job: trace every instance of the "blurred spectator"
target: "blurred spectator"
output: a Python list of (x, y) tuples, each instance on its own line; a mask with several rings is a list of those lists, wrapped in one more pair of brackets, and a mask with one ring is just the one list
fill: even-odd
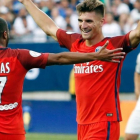
[(122, 2), (122, 0), (114, 0), (115, 4), (117, 7), (117, 14), (119, 15), (123, 13), (125, 13), (129, 14), (130, 12), (128, 5)]
[(136, 0), (134, 4), (134, 8), (131, 12), (130, 14), (134, 21), (134, 22), (138, 22), (136, 21), (140, 19), (140, 0)]
[(36, 29), (36, 25), (33, 19), (30, 15), (28, 15), (26, 10), (27, 9), (24, 8), (20, 9), (18, 16), (15, 20), (13, 26), (13, 30), (12, 35), (19, 36), (23, 36), (29, 34), (30, 34)]
[(113, 12), (114, 16), (115, 16), (115, 20), (118, 21), (119, 20), (119, 16), (123, 13), (125, 13), (129, 14), (130, 12), (128, 5), (124, 3), (120, 0), (114, 0), (112, 1), (111, 12)]
[(49, 16), (51, 17), (51, 11), (55, 4), (53, 0), (34, 0), (38, 7), (45, 13)]
[(7, 21), (7, 14), (9, 11), (7, 7), (3, 6), (0, 7), (0, 12), (1, 16), (0, 17), (1, 17)]
[(71, 8), (67, 8), (66, 13), (66, 18), (65, 19), (68, 25), (69, 24), (71, 26), (74, 32), (79, 33), (80, 32), (78, 24), (78, 19), (77, 21), (78, 17), (77, 13), (72, 10)]
[(20, 9), (24, 7), (23, 5), (16, 0), (13, 0), (12, 3), (12, 8), (14, 9), (10, 9), (17, 15), (19, 13)]
[(74, 11), (76, 11), (76, 6), (79, 2), (79, 0), (70, 0), (70, 2), (69, 7)]
[(132, 18), (129, 16), (126, 23), (125, 24), (123, 30), (124, 35), (125, 34), (129, 32), (135, 28), (135, 26), (134, 28), (135, 24)]
[(51, 12), (52, 19), (53, 19), (57, 26), (63, 29), (66, 29), (66, 26), (67, 24), (64, 18), (60, 15), (59, 16), (59, 12), (58, 8), (53, 8)]
[[(129, 14), (123, 13), (119, 16), (119, 24), (121, 28), (121, 33), (122, 35), (128, 33), (131, 30), (131, 27), (133, 25), (133, 20), (129, 19)], [(129, 21), (129, 24), (126, 23)], [(129, 25), (126, 27), (126, 25)], [(128, 19), (129, 19), (129, 20)], [(132, 22), (131, 21), (132, 21)]]
[(69, 24), (67, 24), (66, 29), (68, 32), (74, 32), (72, 26)]
[(11, 13), (7, 7), (3, 6), (1, 6), (0, 9), (0, 17), (6, 20), (8, 25), (9, 30), (13, 29), (12, 28), (12, 24), (14, 20), (15, 17), (14, 14)]
[[(18, 37), (22, 40), (26, 41), (43, 42), (47, 41), (46, 34), (38, 27), (36, 25), (31, 16), (29, 16), (26, 11), (25, 13), (24, 6), (20, 3), (17, 1), (19, 0), (0, 0), (0, 16), (6, 20), (8, 24), (9, 29), (11, 30), (11, 34), (12, 38), (17, 39)], [(106, 23), (103, 28), (104, 32), (106, 32), (107, 36), (116, 36), (116, 32), (118, 36), (121, 29), (121, 34), (125, 34), (136, 27), (138, 19), (139, 21), (140, 19), (140, 0), (100, 0), (105, 3), (106, 8), (106, 12), (110, 12), (113, 13), (112, 19), (107, 13), (107, 16)], [(79, 33), (80, 31), (78, 25), (78, 19), (77, 21), (78, 16), (76, 12), (76, 6), (79, 2), (84, 0), (33, 0), (40, 9), (51, 17), (56, 23), (59, 27), (67, 30), (68, 31), (75, 32)], [(117, 29), (118, 29), (118, 33), (117, 33)], [(25, 38), (29, 39), (25, 40)], [(111, 30), (109, 29), (112, 28)]]
[(132, 2), (131, 4), (130, 0), (123, 0), (124, 3), (128, 5), (130, 11), (134, 8)]
[(130, 0), (131, 3), (134, 4), (134, 2), (137, 0)]
[(106, 22), (103, 26), (102, 31), (103, 31), (103, 35), (106, 37), (110, 37), (117, 36), (121, 35), (121, 29), (119, 25), (116, 21), (114, 21), (113, 13), (109, 12), (106, 14)]
[(69, 1), (67, 0), (62, 0), (60, 1), (59, 14), (64, 18), (66, 18), (66, 11), (68, 7), (69, 9)]

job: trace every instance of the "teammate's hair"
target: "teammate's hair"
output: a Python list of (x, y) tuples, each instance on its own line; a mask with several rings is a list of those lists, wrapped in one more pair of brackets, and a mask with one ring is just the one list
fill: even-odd
[(4, 19), (0, 18), (0, 36), (1, 38), (3, 34), (6, 30), (8, 33), (8, 27), (7, 23)]
[(79, 3), (76, 7), (78, 13), (90, 12), (94, 12), (93, 11), (97, 13), (98, 14), (99, 14), (103, 17), (104, 17), (105, 11), (104, 4), (99, 0), (84, 0), (83, 2)]

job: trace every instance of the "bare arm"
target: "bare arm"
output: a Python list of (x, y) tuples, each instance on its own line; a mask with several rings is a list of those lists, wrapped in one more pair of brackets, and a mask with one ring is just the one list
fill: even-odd
[(58, 28), (55, 24), (53, 20), (47, 15), (36, 6), (32, 1), (33, 0), (17, 0), (22, 3), (33, 18), (39, 27), (48, 35), (52, 37), (56, 40), (57, 40), (56, 35), (56, 31), (57, 33)]
[(134, 80), (135, 92), (136, 98), (137, 100), (140, 94), (140, 74), (136, 72), (134, 74)]
[(130, 32), (129, 37), (131, 46), (134, 47), (136, 47), (140, 42), (140, 21), (139, 21), (136, 29)]
[(48, 57), (47, 65), (52, 65), (59, 64), (57, 65), (69, 64), (73, 64), (87, 62), (97, 60), (105, 61), (110, 62), (114, 62), (119, 63), (120, 61), (120, 59), (124, 58), (125, 53), (123, 52), (119, 52), (117, 51), (122, 51), (122, 48), (118, 48), (114, 50), (110, 50), (106, 49), (106, 47), (108, 44), (108, 42), (106, 42), (106, 44), (102, 47), (100, 51), (92, 53), (85, 53), (69, 52), (65, 52), (56, 54), (50, 53)]

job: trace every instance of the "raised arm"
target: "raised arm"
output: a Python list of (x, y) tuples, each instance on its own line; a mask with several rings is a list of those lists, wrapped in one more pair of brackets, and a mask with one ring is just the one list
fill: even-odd
[(135, 30), (134, 28), (133, 32), (132, 30), (129, 35), (130, 43), (132, 47), (136, 47), (140, 42), (140, 21), (139, 21), (137, 26)]
[(52, 37), (56, 40), (57, 40), (56, 35), (56, 31), (57, 33), (58, 28), (52, 19), (37, 7), (32, 1), (33, 0), (17, 0), (22, 3), (33, 18), (39, 27), (48, 35)]
[(73, 64), (87, 62), (97, 60), (112, 62), (119, 63), (120, 61), (120, 59), (124, 58), (125, 53), (123, 52), (119, 52), (117, 51), (122, 51), (122, 48), (118, 48), (114, 50), (110, 50), (106, 49), (106, 47), (108, 44), (108, 42), (106, 42), (104, 46), (100, 49), (100, 51), (92, 53), (80, 53), (74, 52), (76, 53), (69, 52), (65, 52), (56, 54), (50, 53), (48, 58), (47, 65), (52, 65), (56, 64), (58, 65), (69, 64)]

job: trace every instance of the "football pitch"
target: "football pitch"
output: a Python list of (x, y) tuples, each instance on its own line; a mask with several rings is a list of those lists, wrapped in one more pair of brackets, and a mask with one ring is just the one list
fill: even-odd
[[(26, 136), (26, 140), (77, 140), (77, 139), (76, 135), (64, 134), (53, 134), (39, 133), (27, 133)], [(125, 140), (122, 138), (118, 139), (121, 140)], [(138, 140), (140, 140), (139, 138)]]

